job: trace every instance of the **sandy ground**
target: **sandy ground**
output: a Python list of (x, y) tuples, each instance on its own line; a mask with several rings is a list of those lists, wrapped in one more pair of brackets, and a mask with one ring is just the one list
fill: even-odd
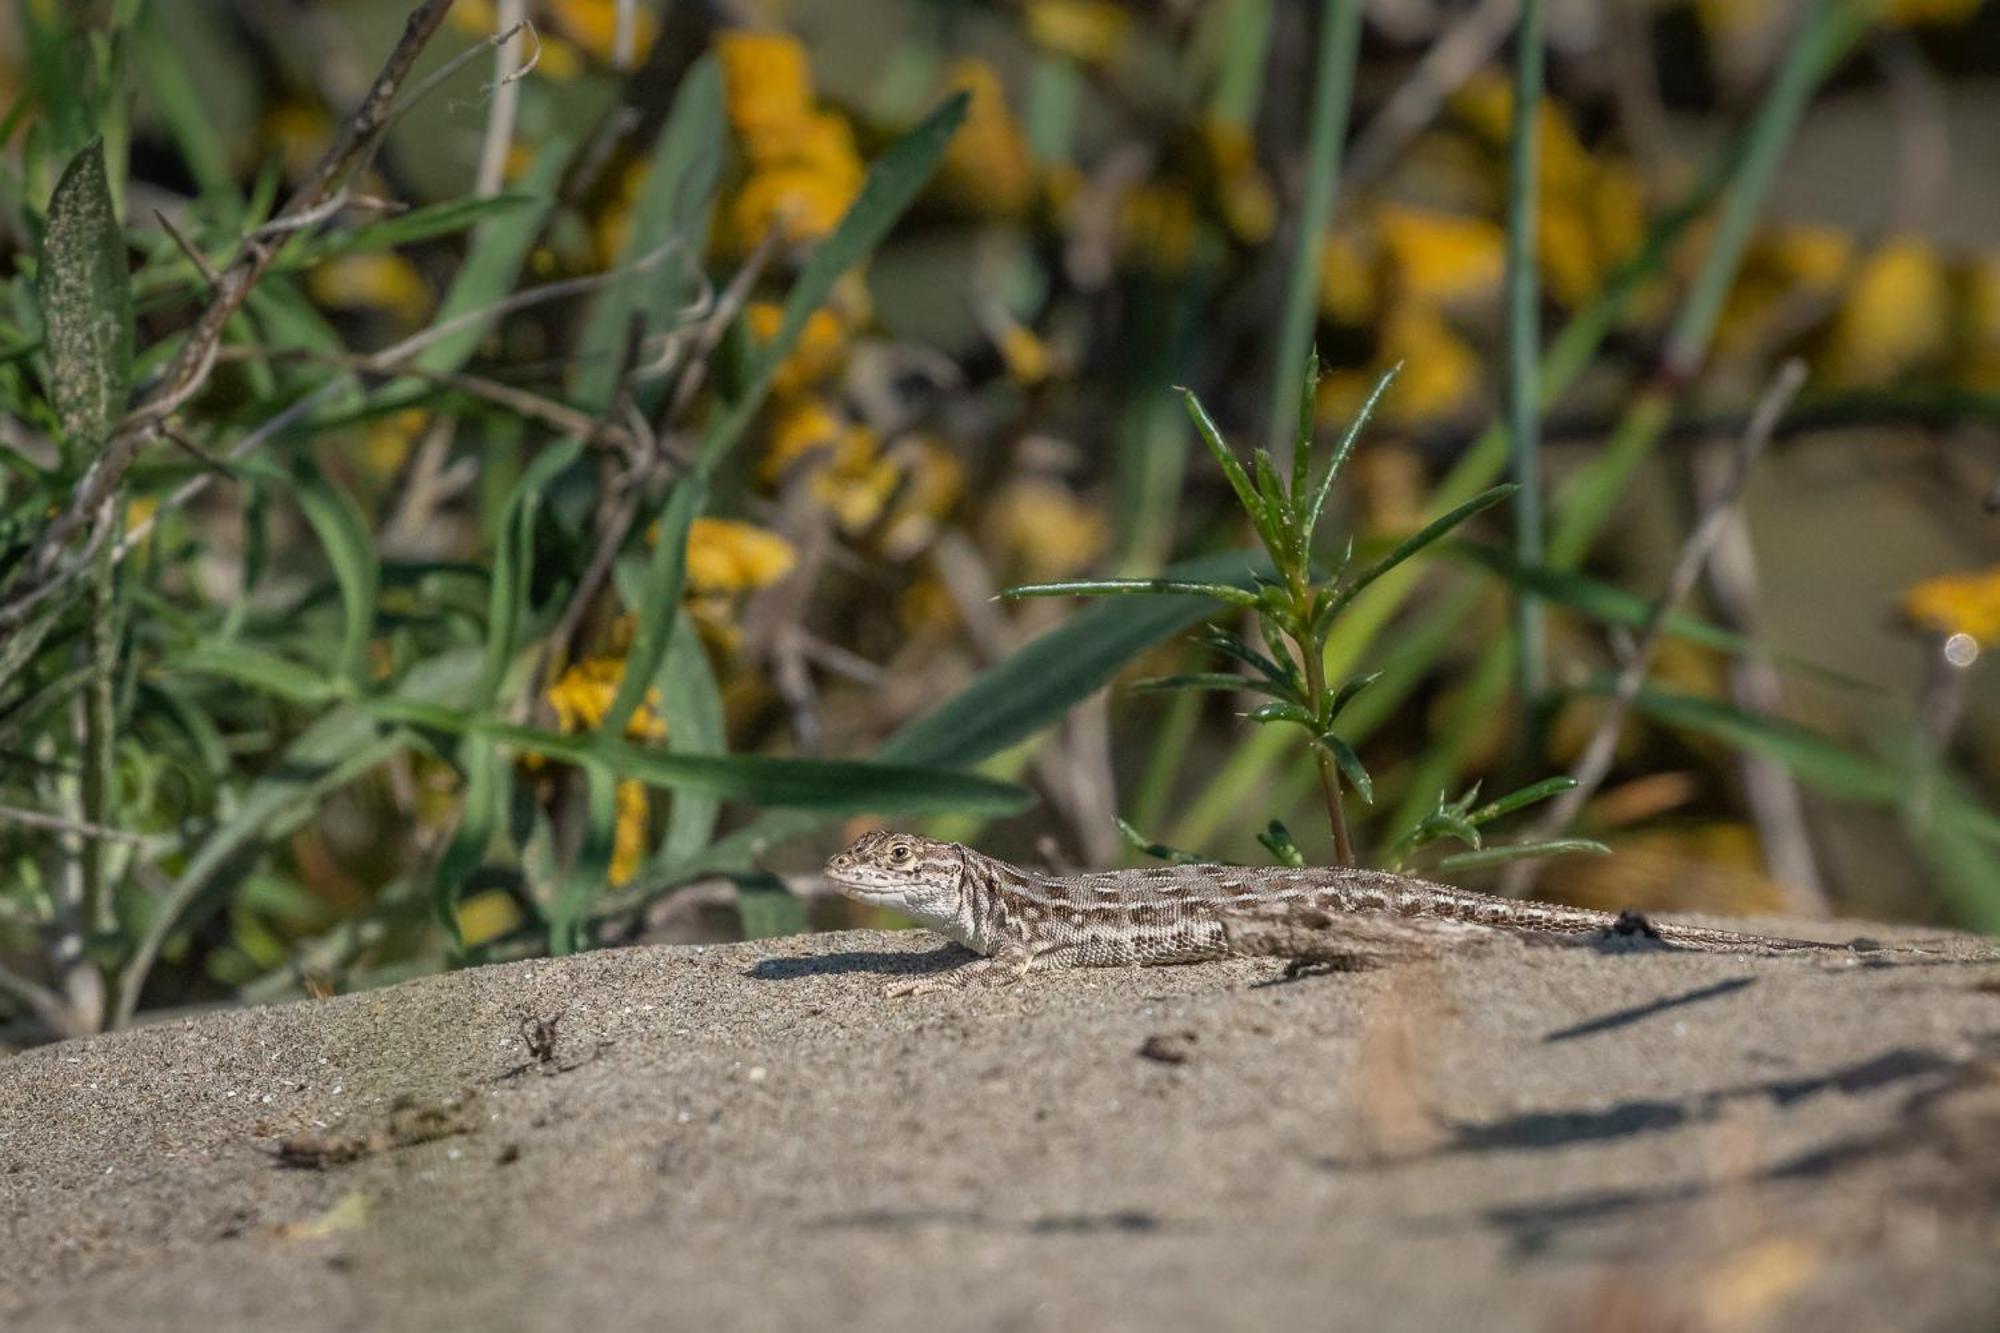
[(227, 1013), (37, 1050), (0, 1063), (0, 1326), (10, 1330), (261, 1329), (873, 1328), (1534, 1330), (1991, 1329), (2000, 1325), (2000, 962), (1867, 966), (1802, 959), (1631, 954), (1501, 943), (1438, 961), (1285, 980), (1274, 962), (1044, 975), (1021, 987), (888, 1001), (888, 979), (958, 961), (920, 934), (844, 933), (727, 946), (638, 948), (470, 971), (331, 1000)]

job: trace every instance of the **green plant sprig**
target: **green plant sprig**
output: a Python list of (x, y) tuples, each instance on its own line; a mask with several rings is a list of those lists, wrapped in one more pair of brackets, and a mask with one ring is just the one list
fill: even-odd
[[(1491, 487), (1414, 534), (1367, 567), (1355, 570), (1351, 539), (1330, 572), (1315, 567), (1313, 546), (1336, 480), (1371, 414), (1401, 367), (1382, 375), (1315, 482), (1311, 452), (1320, 370), (1316, 353), (1308, 358), (1298, 400), (1297, 436), (1287, 480), (1266, 449), (1256, 449), (1246, 469), (1193, 392), (1181, 391), (1189, 414), (1266, 552), (1269, 570), (1256, 572), (1250, 586), (1157, 579), (1073, 580), (1009, 588), (1005, 597), (1088, 595), (1201, 595), (1254, 613), (1265, 649), (1259, 650), (1235, 630), (1212, 624), (1201, 634), (1204, 645), (1237, 661), (1250, 673), (1200, 672), (1141, 681), (1141, 690), (1250, 690), (1270, 697), (1247, 715), (1254, 723), (1292, 726), (1303, 733), (1315, 759), (1338, 865), (1354, 866), (1357, 857), (1343, 802), (1343, 782), (1372, 805), (1373, 782), (1359, 755), (1335, 730), (1342, 710), (1376, 677), (1358, 676), (1333, 684), (1325, 676), (1326, 647), (1341, 612), (1364, 587), (1439, 540), (1477, 513), (1507, 498), (1513, 485)], [(1298, 852), (1281, 827), (1266, 845), (1288, 860)]]

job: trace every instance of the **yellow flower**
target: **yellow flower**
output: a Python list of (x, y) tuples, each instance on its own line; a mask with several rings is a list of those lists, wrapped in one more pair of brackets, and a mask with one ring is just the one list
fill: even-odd
[(1320, 267), (1319, 306), (1323, 315), (1335, 322), (1354, 327), (1366, 326), (1373, 321), (1377, 298), (1376, 268), (1353, 235), (1347, 232), (1337, 232), (1328, 237), (1323, 248)]
[(1717, 326), (1715, 341), (1719, 356), (1757, 355), (1792, 301), (1799, 297), (1827, 297), (1843, 282), (1853, 263), (1854, 246), (1849, 234), (1830, 227), (1797, 224), (1771, 228), (1752, 240), (1737, 280), (1732, 286)]
[[(626, 666), (624, 655), (588, 657), (573, 664), (554, 682), (544, 689), (544, 698), (557, 717), (559, 730), (567, 734), (594, 729), (610, 710)], [(655, 742), (665, 739), (668, 722), (659, 715), (660, 699), (658, 687), (649, 687), (643, 705), (636, 709), (626, 728), (627, 739)]]
[(405, 410), (369, 421), (365, 430), (359, 457), (365, 471), (373, 476), (387, 478), (397, 473), (406, 461), (413, 446), (428, 424), (428, 414), (420, 408)]
[(1950, 292), (1942, 261), (1927, 241), (1911, 235), (1888, 240), (1862, 263), (1829, 332), (1825, 368), (1829, 380), (1844, 384), (1879, 384), (1935, 361), (1947, 349)]
[(689, 590), (697, 595), (721, 592), (743, 592), (771, 585), (786, 576), (797, 562), (791, 543), (774, 533), (740, 521), (702, 517), (694, 520), (688, 536), (686, 579)]
[(1028, 32), (1034, 41), (1050, 50), (1087, 64), (1103, 64), (1112, 61), (1121, 46), (1129, 23), (1129, 15), (1123, 7), (1108, 0), (1029, 0), (1026, 17)]
[(522, 916), (511, 895), (501, 890), (490, 890), (465, 899), (456, 909), (459, 934), (467, 947), (476, 947), (505, 935), (521, 924)]
[(822, 399), (801, 398), (783, 403), (773, 420), (769, 445), (759, 468), (760, 477), (767, 482), (775, 482), (782, 478), (798, 460), (819, 449), (831, 457), (841, 444), (848, 428), (842, 420)]
[[(1539, 104), (1537, 120), (1538, 183), (1545, 194), (1583, 193), (1597, 168), (1563, 107), (1546, 97)], [(1511, 143), (1513, 110), (1511, 82), (1496, 69), (1489, 68), (1478, 73), (1453, 96), (1451, 104), (1458, 116), (1491, 145), (1498, 146)]]
[(607, 874), (608, 881), (614, 888), (629, 883), (637, 873), (646, 853), (649, 804), (646, 786), (638, 780), (626, 779), (619, 782), (616, 788), (616, 816), (613, 833), (613, 855)]
[[(597, 60), (608, 63), (616, 57), (617, 0), (545, 0), (558, 29)], [(631, 57), (634, 63), (645, 58), (657, 34), (657, 21), (649, 8), (633, 5)]]
[(1381, 407), (1384, 420), (1393, 423), (1407, 423), (1456, 415), (1470, 407), (1483, 380), (1480, 356), (1433, 308), (1406, 303), (1391, 311), (1382, 324), (1377, 364), (1383, 370), (1401, 360), (1404, 369), (1384, 397)]
[(729, 227), (726, 238), (737, 252), (748, 252), (775, 230), (786, 246), (798, 246), (828, 235), (858, 194), (858, 180), (851, 184), (808, 169), (770, 169), (752, 174), (731, 202), (728, 212)]
[(1385, 250), (1398, 275), (1400, 291), (1405, 297), (1428, 304), (1446, 303), (1483, 298), (1496, 291), (1504, 270), (1504, 233), (1499, 226), (1483, 218), (1449, 215), (1416, 208), (1392, 205), (1381, 208), (1377, 220)]
[[(824, 307), (809, 316), (792, 351), (778, 366), (772, 382), (773, 392), (782, 398), (795, 396), (828, 380), (839, 371), (845, 359), (847, 347), (846, 331), (838, 315)], [(776, 336), (783, 319), (783, 307), (775, 302), (751, 302), (744, 313), (750, 335), (761, 343), (768, 343)]]
[(340, 308), (382, 309), (407, 325), (419, 325), (429, 316), (433, 295), (411, 261), (394, 252), (348, 254), (330, 259), (311, 270), (307, 289), (320, 304)]
[(717, 35), (716, 47), (724, 72), (727, 111), (752, 170), (725, 210), (719, 239), (738, 254), (754, 248), (775, 227), (788, 246), (818, 240), (830, 231), (858, 195), (865, 174), (848, 124), (836, 113), (817, 111), (805, 51), (795, 39), (780, 33), (729, 30)]
[(1202, 125), (1203, 138), (1217, 182), (1221, 215), (1233, 236), (1247, 244), (1259, 244), (1269, 239), (1276, 221), (1276, 198), (1269, 181), (1258, 165), (1250, 135), (1243, 126), (1207, 118)]
[(2000, 644), (2000, 565), (1988, 569), (1934, 578), (1915, 585), (1905, 593), (1904, 609), (1911, 621), (1942, 634), (1964, 633), (1984, 645)]
[(998, 300), (982, 304), (979, 314), (981, 324), (1000, 355), (1010, 377), (1018, 384), (1031, 388), (1046, 381), (1056, 368), (1056, 355), (1034, 332), (1019, 322)]
[(995, 545), (1011, 554), (1026, 579), (1039, 581), (1076, 575), (1089, 567), (1102, 555), (1110, 536), (1104, 514), (1080, 501), (1065, 485), (1049, 477), (1029, 475), (1013, 481), (994, 499), (985, 521)]
[(804, 47), (784, 33), (734, 29), (721, 31), (715, 38), (715, 50), (723, 71), (727, 116), (740, 134), (755, 127), (801, 120), (813, 112), (814, 96), (812, 79)]
[(949, 144), (938, 172), (938, 187), (945, 196), (981, 215), (1003, 217), (1021, 214), (1034, 200), (1036, 183), (1025, 139), (1008, 106), (1001, 80), (991, 67), (981, 60), (965, 60), (952, 67), (949, 82), (951, 89), (971, 92), (966, 120)]

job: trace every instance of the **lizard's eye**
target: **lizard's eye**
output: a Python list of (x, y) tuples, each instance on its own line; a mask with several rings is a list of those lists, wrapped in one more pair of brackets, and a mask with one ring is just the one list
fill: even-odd
[(910, 844), (899, 842), (889, 848), (888, 856), (891, 863), (899, 866), (909, 864), (914, 858), (914, 849)]

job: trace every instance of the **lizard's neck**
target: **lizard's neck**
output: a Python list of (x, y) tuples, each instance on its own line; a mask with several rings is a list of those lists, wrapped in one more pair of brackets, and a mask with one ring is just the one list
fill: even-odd
[(958, 915), (948, 923), (929, 923), (958, 942), (983, 954), (991, 955), (998, 946), (1017, 935), (1017, 917), (1022, 893), (1044, 883), (1038, 877), (1009, 864), (967, 849), (964, 854), (964, 867)]

